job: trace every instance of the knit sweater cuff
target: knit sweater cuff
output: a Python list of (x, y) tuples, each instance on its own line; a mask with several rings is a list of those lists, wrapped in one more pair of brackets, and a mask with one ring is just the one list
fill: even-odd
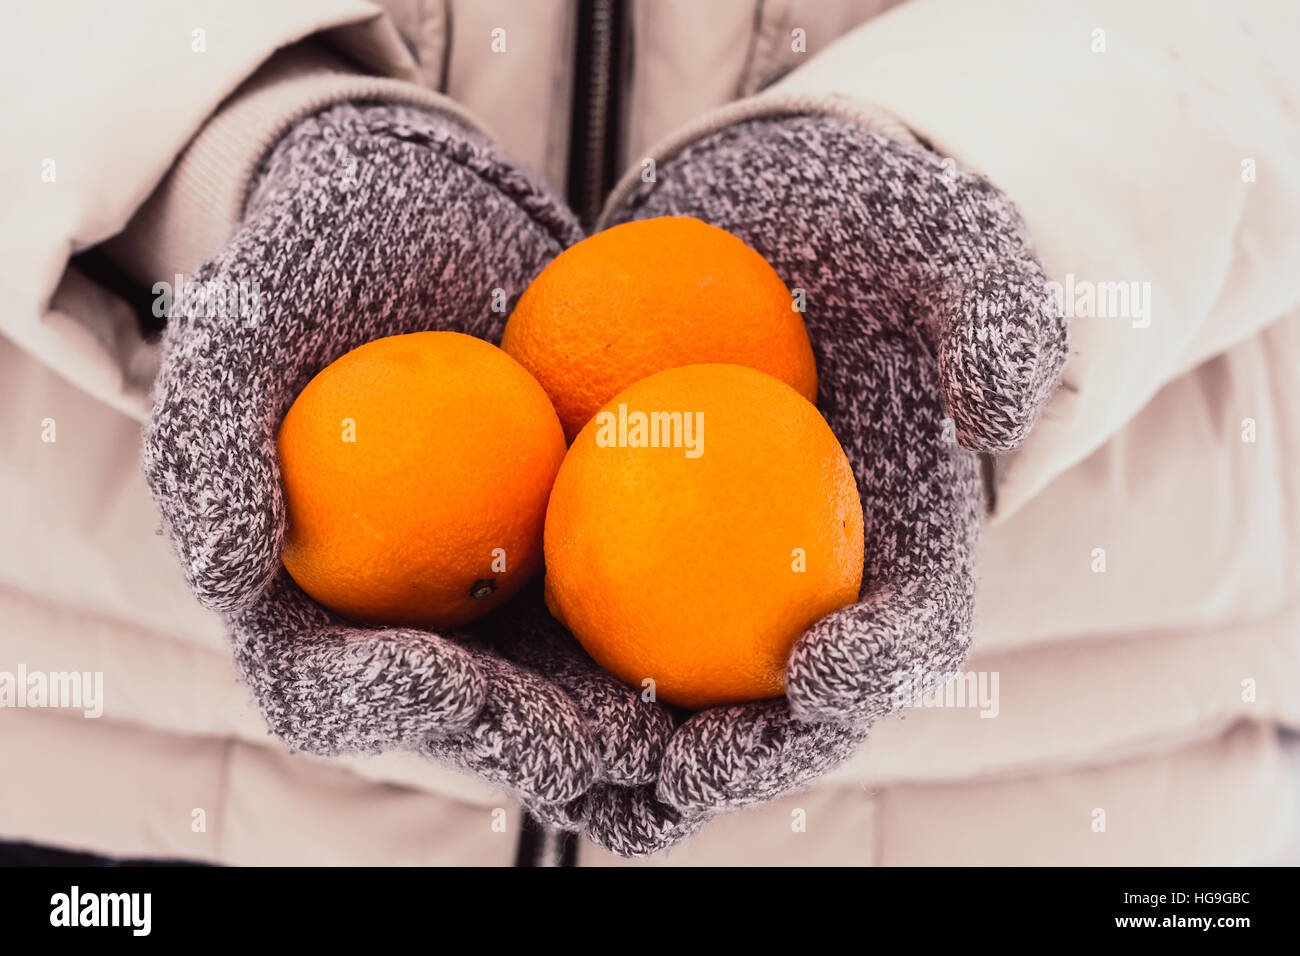
[(783, 93), (775, 90), (728, 104), (679, 129), (658, 143), (643, 160), (638, 160), (626, 171), (609, 196), (595, 229), (604, 229), (647, 173), (646, 159), (660, 166), (679, 155), (695, 142), (734, 124), (761, 118), (806, 115), (826, 115), (849, 119), (892, 139), (917, 144), (917, 137), (896, 117), (883, 108), (864, 100), (833, 94), (803, 94)]
[(190, 273), (227, 240), (241, 220), (257, 166), (289, 128), (300, 119), (342, 101), (376, 101), (410, 104), (448, 114), (472, 129), (487, 132), (480, 120), (440, 93), (397, 79), (364, 75), (317, 43), (307, 41), (277, 52), (217, 110), (177, 159), (172, 170), (135, 214), (123, 232), (108, 244), (108, 253), (139, 282), (170, 281), (174, 273)]

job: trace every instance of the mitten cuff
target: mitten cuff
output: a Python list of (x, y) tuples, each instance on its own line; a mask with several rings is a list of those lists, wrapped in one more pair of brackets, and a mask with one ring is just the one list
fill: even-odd
[(300, 119), (342, 101), (379, 101), (415, 105), (444, 112), (472, 129), (487, 132), (481, 122), (454, 101), (434, 91), (396, 79), (364, 75), (316, 43), (305, 42), (277, 53), (216, 111), (178, 159), (170, 173), (137, 212), (122, 234), (111, 242), (112, 256), (141, 282), (168, 281), (176, 273), (189, 274), (226, 241), (241, 220), (255, 170), (277, 141)]
[(900, 120), (883, 108), (864, 100), (834, 94), (818, 95), (772, 93), (761, 94), (726, 105), (679, 129), (658, 143), (643, 158), (635, 160), (619, 181), (608, 198), (596, 227), (596, 232), (611, 225), (612, 218), (636, 188), (644, 181), (650, 181), (654, 171), (681, 154), (694, 143), (732, 125), (754, 119), (807, 115), (835, 116), (856, 122), (873, 131), (901, 142), (914, 144), (919, 141)]

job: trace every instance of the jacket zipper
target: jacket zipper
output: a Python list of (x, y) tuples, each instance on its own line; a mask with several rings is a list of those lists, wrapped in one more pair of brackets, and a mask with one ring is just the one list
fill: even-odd
[(605, 197), (613, 186), (617, 159), (617, 105), (622, 79), (622, 29), (624, 21), (623, 0), (580, 0), (576, 42), (576, 62), (569, 159), (568, 200), (585, 228), (590, 229), (598, 219)]

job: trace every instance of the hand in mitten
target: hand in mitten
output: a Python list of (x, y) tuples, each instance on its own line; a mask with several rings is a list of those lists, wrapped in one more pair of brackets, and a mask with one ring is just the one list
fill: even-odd
[(297, 123), (263, 162), (239, 230), (191, 279), (190, 286), (257, 289), (260, 315), (217, 318), (194, 296), (166, 329), (154, 408), (145, 436), (145, 475), (199, 602), (222, 613), (230, 629), (237, 665), (273, 731), (293, 747), (320, 754), (410, 749), (456, 764), (544, 808), (562, 808), (602, 779), (630, 785), (651, 781), (671, 727), (669, 716), (603, 674), (570, 644), (503, 640), (490, 647), (464, 637), (401, 627), (365, 628), (348, 623), (312, 602), (283, 571), (280, 559), (287, 518), (276, 454), (276, 429), (295, 397), (319, 370), (356, 346), (387, 335), (442, 328), (496, 340), (504, 313), (491, 310), (495, 289), (515, 298), (546, 263), (581, 234), (569, 213), (500, 155), (485, 138), (438, 114), (401, 106), (340, 104)]
[(819, 372), (819, 405), (853, 465), (866, 521), (865, 567), (860, 601), (818, 620), (796, 644), (787, 667), (785, 699), (709, 709), (686, 719), (667, 747), (655, 787), (599, 786), (587, 800), (587, 833), (598, 843), (622, 853), (652, 853), (690, 833), (713, 813), (765, 801), (799, 789), (850, 755), (865, 738), (872, 722), (904, 706), (961, 668), (971, 639), (975, 583), (974, 559), (984, 508), (979, 452), (1005, 452), (1022, 441), (1060, 378), (1067, 350), (1065, 323), (1048, 308), (1045, 277), (1012, 202), (988, 181), (914, 145), (887, 138), (851, 121), (827, 116), (800, 115), (748, 120), (711, 134), (660, 165), (656, 183), (642, 183), (613, 217), (613, 222), (669, 215), (692, 216), (734, 233), (763, 255), (801, 301)]

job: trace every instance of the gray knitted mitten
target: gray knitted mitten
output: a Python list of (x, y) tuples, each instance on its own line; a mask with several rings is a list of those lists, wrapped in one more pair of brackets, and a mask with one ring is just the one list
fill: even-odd
[(818, 114), (743, 121), (700, 140), (660, 167), (656, 182), (641, 184), (614, 221), (673, 215), (691, 215), (735, 233), (768, 259), (798, 298), (801, 289), (819, 373), (819, 405), (854, 467), (866, 518), (865, 568), (860, 600), (816, 623), (797, 643), (788, 666), (786, 700), (705, 710), (686, 721), (669, 742), (656, 787), (600, 787), (586, 800), (586, 829), (594, 841), (623, 854), (654, 853), (693, 831), (711, 814), (792, 793), (847, 757), (864, 740), (870, 723), (907, 705), (963, 666), (972, 632), (975, 574), (974, 558), (984, 506), (979, 452), (1003, 452), (1022, 442), (1060, 378), (1068, 348), (1065, 322), (1048, 307), (1046, 280), (1014, 204), (988, 181), (921, 148), (891, 140), (848, 120)]
[(261, 314), (219, 318), (208, 297), (192, 297), (164, 332), (162, 368), (143, 445), (146, 477), (191, 587), (201, 603), (224, 614), (238, 667), (274, 733), (296, 748), (323, 754), (409, 748), (467, 769), (555, 814), (600, 780), (640, 786), (653, 781), (671, 726), (670, 716), (599, 670), (571, 641), (503, 641), (491, 646), (463, 635), (352, 626), (311, 602), (280, 567), (285, 518), (275, 445), (277, 427), (294, 398), (318, 371), (346, 352), (379, 336), (448, 328), (496, 341), (508, 311), (492, 311), (493, 300), (514, 300), (549, 260), (582, 235), (571, 215), (481, 137), (442, 115), (401, 106), (341, 104), (297, 123), (263, 162), (240, 229), (189, 281), (200, 288), (256, 288)]

